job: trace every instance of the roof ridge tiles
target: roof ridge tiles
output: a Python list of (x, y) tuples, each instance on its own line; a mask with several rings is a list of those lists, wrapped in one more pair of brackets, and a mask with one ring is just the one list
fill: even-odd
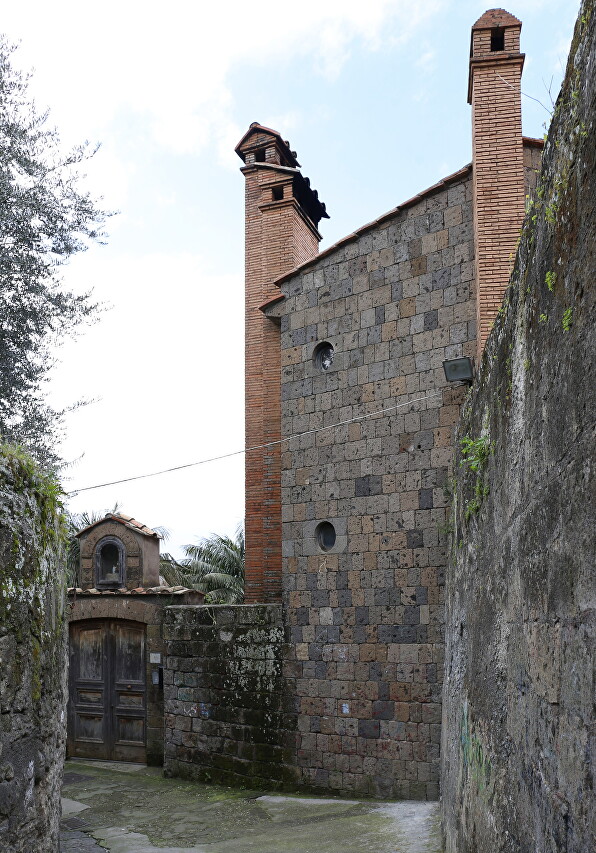
[(368, 231), (432, 194), (462, 178), (473, 169), (470, 163), (407, 200), (384, 214), (347, 235), (307, 261), (295, 267), (275, 280), (274, 284), (278, 286), (293, 277), (301, 271), (313, 265), (339, 248), (351, 242), (364, 234)]

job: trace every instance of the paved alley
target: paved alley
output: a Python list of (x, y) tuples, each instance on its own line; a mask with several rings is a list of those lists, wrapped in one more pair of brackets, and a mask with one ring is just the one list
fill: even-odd
[(437, 803), (412, 802), (389, 803), (282, 795), (204, 785), (177, 779), (164, 779), (160, 768), (120, 763), (76, 760), (66, 762), (63, 789), (62, 853), (99, 853), (104, 849), (116, 853), (291, 853), (441, 853)]

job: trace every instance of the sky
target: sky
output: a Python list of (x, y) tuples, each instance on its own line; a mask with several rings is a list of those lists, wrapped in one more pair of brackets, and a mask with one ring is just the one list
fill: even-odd
[[(485, 0), (310, 0), (274, 6), (234, 2), (105, 0), (100, 4), (32, 0), (3, 8), (2, 29), (11, 41), (20, 43), (12, 64), (33, 73), (30, 90), (39, 108), (48, 108), (66, 147), (87, 139), (102, 146), (87, 166), (83, 185), (116, 214), (107, 221), (108, 241), (76, 257), (64, 271), (65, 286), (79, 293), (90, 290), (103, 307), (99, 320), (60, 348), (48, 391), (51, 404), (64, 408), (83, 398), (93, 401), (68, 415), (62, 454), (69, 463), (62, 476), (70, 510), (103, 512), (116, 506), (150, 526), (162, 525), (171, 532), (161, 548), (180, 557), (184, 545), (214, 532), (232, 536), (244, 513), (243, 336), (244, 186), (235, 146), (253, 120), (277, 129), (290, 144), (332, 218), (321, 222), (322, 249), (471, 161), (471, 130), (467, 88), (470, 28), (489, 6)], [(524, 135), (543, 137), (563, 74), (580, 0), (513, 0), (507, 9), (522, 20), (522, 50), (526, 55), (522, 89)], [(171, 473), (92, 490), (88, 487), (229, 454), (237, 455)]]

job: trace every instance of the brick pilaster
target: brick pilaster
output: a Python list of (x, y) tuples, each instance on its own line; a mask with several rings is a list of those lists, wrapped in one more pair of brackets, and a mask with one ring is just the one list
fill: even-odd
[[(259, 307), (279, 293), (273, 282), (280, 276), (317, 254), (320, 235), (316, 226), (321, 216), (326, 216), (324, 208), (299, 171), (295, 154), (275, 131), (254, 123), (235, 149), (246, 165), (242, 168), (245, 178), (245, 404), (245, 439), (247, 448), (257, 447), (281, 440), (280, 332), (278, 323), (264, 316)], [(245, 598), (247, 603), (281, 601), (281, 445), (275, 445), (247, 452), (245, 465), (246, 567)]]
[(524, 161), (521, 116), (521, 77), (525, 56), (519, 52), (521, 22), (503, 9), (494, 9), (485, 13), (472, 28), (468, 99), (472, 106), (474, 217), (475, 221), (478, 352), (480, 356), (507, 287), (524, 214), (525, 200)]

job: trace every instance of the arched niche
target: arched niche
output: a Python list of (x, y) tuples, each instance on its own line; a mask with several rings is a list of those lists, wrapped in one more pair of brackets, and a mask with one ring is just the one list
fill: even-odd
[(116, 589), (126, 586), (126, 549), (124, 543), (119, 537), (112, 535), (102, 537), (96, 544), (94, 551), (94, 562), (95, 588), (100, 589)]

